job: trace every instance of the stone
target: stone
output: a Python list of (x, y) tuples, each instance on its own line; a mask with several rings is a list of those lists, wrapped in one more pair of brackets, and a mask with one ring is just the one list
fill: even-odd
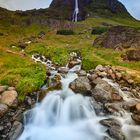
[(89, 79), (86, 77), (80, 77), (76, 79), (72, 82), (71, 82), (69, 87), (76, 93), (80, 93), (84, 95), (91, 96), (91, 91), (92, 87), (91, 87)]
[(122, 78), (122, 74), (118, 72), (116, 72), (115, 75), (116, 75), (116, 79), (119, 80)]
[(111, 128), (107, 130), (107, 132), (110, 136), (111, 137), (115, 139), (116, 140), (125, 140), (125, 136), (121, 130), (114, 127), (111, 127)]
[(4, 104), (1, 104), (0, 102), (0, 118), (3, 117), (8, 110), (8, 106)]
[(102, 77), (103, 78), (107, 76), (107, 73), (103, 71), (104, 72), (97, 72), (98, 76)]
[(137, 113), (139, 113), (140, 115), (140, 103), (137, 103), (136, 105), (136, 109)]
[(16, 100), (18, 95), (16, 91), (12, 90), (11, 91), (7, 91), (3, 92), (1, 98), (0, 102), (9, 106), (13, 106), (12, 105), (15, 101)]
[(140, 115), (133, 113), (131, 116), (132, 119), (139, 125), (140, 125)]
[(9, 91), (14, 90), (16, 90), (15, 87), (9, 87), (8, 89)]
[(21, 123), (17, 121), (16, 120), (13, 124), (11, 131), (9, 133), (8, 138), (11, 140), (17, 140), (19, 136), (20, 136), (23, 131), (23, 127), (22, 123)]
[(8, 86), (0, 86), (0, 93), (1, 93), (8, 89)]
[(81, 69), (78, 73), (78, 76), (87, 76), (87, 75), (86, 71), (82, 70)]
[(134, 50), (130, 50), (126, 52), (126, 56), (125, 56), (127, 60), (132, 61), (140, 61), (140, 49), (136, 49)]
[(96, 65), (95, 71), (99, 71), (103, 72), (104, 71), (104, 67), (102, 65), (98, 65), (97, 67)]
[(59, 68), (58, 69), (58, 73), (67, 74), (69, 70), (69, 69), (65, 67), (61, 67)]
[(77, 65), (80, 65), (81, 62), (76, 60), (73, 60), (69, 62), (68, 67), (71, 68), (72, 68)]

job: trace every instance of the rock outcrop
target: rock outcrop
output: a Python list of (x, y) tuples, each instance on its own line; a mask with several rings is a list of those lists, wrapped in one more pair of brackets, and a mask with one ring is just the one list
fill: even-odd
[(93, 44), (95, 46), (100, 45), (104, 47), (105, 48), (119, 49), (128, 48), (140, 48), (140, 32), (134, 28), (129, 27), (125, 26), (114, 26), (109, 29), (104, 37), (102, 36), (97, 37), (97, 40), (96, 38)]

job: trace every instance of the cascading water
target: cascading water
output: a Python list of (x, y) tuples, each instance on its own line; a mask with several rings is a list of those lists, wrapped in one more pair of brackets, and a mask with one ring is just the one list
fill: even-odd
[(102, 133), (105, 129), (98, 123), (99, 119), (96, 115), (94, 111), (91, 107), (89, 98), (87, 97), (83, 97), (83, 96), (79, 94), (75, 94), (70, 88), (69, 90), (69, 83), (73, 81), (73, 80), (77, 78), (77, 73), (76, 75), (74, 71), (77, 69), (77, 65), (75, 68), (71, 69), (67, 75), (61, 80), (63, 86), (62, 90), (49, 92), (42, 102), (43, 103), (38, 103), (34, 109), (25, 113), (25, 128), (23, 133), (19, 139), (20, 140), (87, 140), (103, 140), (104, 135), (106, 134)]
[(75, 22), (79, 21), (78, 20), (79, 8), (78, 0), (75, 0), (75, 9), (74, 9), (72, 21)]

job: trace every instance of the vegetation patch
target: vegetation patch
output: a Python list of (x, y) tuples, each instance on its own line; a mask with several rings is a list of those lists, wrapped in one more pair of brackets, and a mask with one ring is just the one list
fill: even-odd
[(70, 30), (66, 29), (60, 29), (62, 30), (58, 30), (56, 34), (61, 35), (74, 35), (75, 34), (73, 30), (69, 29)]
[(97, 35), (95, 34), (99, 35), (103, 33), (107, 32), (108, 28), (109, 27), (102, 27), (98, 26), (100, 27), (93, 27), (91, 34), (94, 34)]

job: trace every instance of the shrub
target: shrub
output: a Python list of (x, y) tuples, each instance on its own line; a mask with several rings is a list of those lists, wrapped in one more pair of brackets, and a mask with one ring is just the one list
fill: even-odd
[(61, 29), (63, 30), (59, 30), (58, 29), (57, 34), (62, 35), (74, 35), (74, 31), (70, 29), (69, 30), (65, 29)]
[(93, 27), (91, 34), (99, 34), (99, 35), (105, 32), (107, 32), (108, 28), (106, 27)]

